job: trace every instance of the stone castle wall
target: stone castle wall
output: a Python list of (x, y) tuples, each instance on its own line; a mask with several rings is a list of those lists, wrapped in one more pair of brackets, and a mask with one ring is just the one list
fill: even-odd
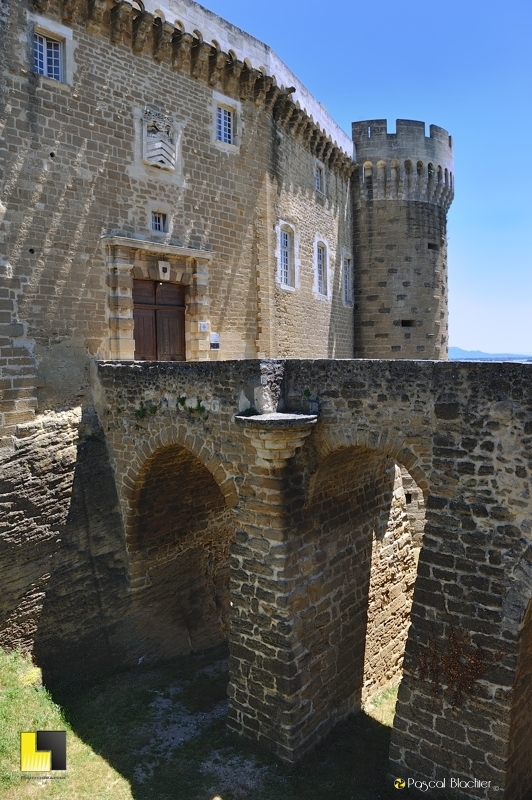
[[(18, 428), (17, 447), (2, 463), (2, 502), (10, 517), (2, 538), (4, 644), (30, 644), (49, 678), (68, 671), (101, 670), (219, 641), (229, 620), (231, 687), (230, 730), (257, 740), (287, 760), (295, 760), (375, 689), (398, 674), (402, 654), (395, 640), (405, 636), (416, 559), (407, 528), (407, 505), (390, 460), (406, 469), (426, 498), (426, 524), (418, 567), (391, 750), (391, 772), (434, 778), (444, 774), (476, 775), (504, 788), (507, 799), (526, 797), (528, 753), (519, 732), (527, 726), (529, 638), (525, 614), (530, 602), (530, 507), (529, 482), (532, 409), (527, 365), (341, 361), (251, 361), (212, 364), (102, 364), (92, 386), (98, 411), (67, 412)], [(234, 415), (252, 400), (263, 410), (294, 411), (308, 403), (309, 387), (315, 387), (320, 419), (299, 439), (268, 414), (235, 423)], [(449, 652), (459, 673), (467, 670), (475, 653), (483, 668), (457, 698), (453, 674), (426, 672), (424, 663)], [(205, 490), (196, 514), (184, 475), (190, 474)], [(192, 580), (171, 600), (166, 587), (185, 574)], [(193, 626), (183, 613), (192, 606), (205, 611)], [(143, 519), (161, 507), (161, 519), (147, 531)], [(227, 603), (227, 544), (231, 539), (229, 609)], [(169, 490), (176, 476), (184, 482), (179, 498)]]
[[(5, 445), (16, 424), (31, 420), (34, 410), (85, 402), (88, 396), (88, 362), (90, 357), (133, 358), (132, 278), (161, 279), (160, 263), (167, 263), (167, 277), (186, 286), (186, 347), (188, 360), (302, 355), (310, 347), (317, 357), (351, 357), (353, 348), (352, 307), (342, 301), (342, 256), (352, 250), (351, 211), (348, 188), (352, 161), (345, 149), (348, 139), (296, 84), (297, 105), (289, 88), (240, 59), (146, 12), (136, 17), (127, 3), (113, 9), (111, 2), (84, 3), (53, 1), (4, 5), (6, 24), (2, 34), (6, 55), (4, 95), (5, 118), (0, 146), (5, 173), (1, 211), (1, 270), (4, 281), (1, 298), (2, 396), (0, 412)], [(165, 169), (146, 163), (144, 115), (152, 110), (169, 121), (175, 146), (175, 169)], [(45, 31), (64, 43), (66, 63), (62, 81), (33, 73), (32, 31)], [(295, 287), (281, 289), (278, 273), (280, 221), (290, 225), (294, 237)], [(234, 112), (235, 137), (233, 146), (215, 141), (216, 103), (226, 103)], [(315, 238), (327, 242), (329, 296), (318, 298), (315, 286)], [(153, 210), (166, 214), (167, 232), (160, 235), (150, 229)], [(318, 160), (324, 171), (323, 192), (315, 191), (315, 167)], [(220, 350), (210, 348), (211, 331), (220, 335)], [(314, 110), (314, 120), (299, 106), (302, 100)]]
[(452, 138), (441, 127), (430, 125), (430, 135), (426, 138), (424, 122), (397, 120), (397, 133), (388, 134), (386, 119), (352, 123), (358, 166), (354, 174), (353, 193), (355, 205), (355, 355), (376, 358), (447, 358), (448, 330), (447, 241), (446, 218), (454, 193)]

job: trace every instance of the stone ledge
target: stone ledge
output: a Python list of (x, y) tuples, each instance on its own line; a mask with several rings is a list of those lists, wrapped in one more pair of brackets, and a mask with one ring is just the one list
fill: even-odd
[(256, 465), (278, 468), (283, 466), (287, 460), (293, 457), (297, 449), (303, 446), (304, 441), (317, 421), (317, 415), (289, 414), (273, 412), (248, 417), (235, 415), (234, 420), (244, 427), (244, 435), (249, 438), (256, 452)]
[(259, 414), (252, 416), (243, 416), (236, 414), (234, 420), (239, 424), (251, 429), (277, 430), (286, 429), (302, 429), (310, 427), (317, 423), (318, 415), (310, 415), (291, 413), (285, 413), (273, 412), (271, 413)]
[(197, 260), (210, 261), (214, 258), (214, 253), (211, 251), (189, 248), (148, 240), (128, 237), (103, 235), (100, 239), (102, 246), (122, 247), (134, 250), (140, 250), (154, 254), (166, 254), (178, 257), (193, 258)]

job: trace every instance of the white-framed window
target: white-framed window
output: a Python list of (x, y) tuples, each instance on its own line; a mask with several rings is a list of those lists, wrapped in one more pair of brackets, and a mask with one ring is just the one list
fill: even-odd
[(151, 230), (156, 233), (164, 233), (168, 231), (168, 219), (167, 214), (161, 211), (153, 210), (151, 213)]
[(342, 277), (343, 287), (343, 295), (344, 303), (349, 304), (353, 303), (353, 283), (352, 260), (350, 256), (344, 255), (342, 261), (342, 267), (343, 273)]
[(63, 79), (64, 69), (63, 63), (64, 59), (63, 42), (51, 38), (35, 30), (33, 44), (34, 66), (34, 72), (56, 80), (62, 83)]
[(225, 96), (217, 92), (213, 92), (213, 122), (212, 141), (218, 148), (227, 152), (238, 152), (241, 139), (241, 129), (242, 125), (241, 121), (242, 111), (240, 102)]
[(32, 69), (34, 73), (63, 84), (73, 85), (75, 67), (73, 34), (72, 29), (53, 20), (30, 12), (28, 16), (30, 23), (30, 58), (32, 62)]
[(323, 242), (318, 242), (316, 246), (316, 269), (317, 291), (319, 295), (327, 296), (327, 248)]
[(324, 167), (322, 163), (317, 161), (315, 164), (315, 187), (316, 191), (322, 194), (325, 194), (325, 174)]
[(234, 141), (235, 129), (234, 110), (218, 104), (217, 108), (216, 135), (217, 141), (227, 144), (234, 145)]
[(293, 291), (299, 287), (299, 280), (300, 262), (298, 258), (299, 242), (299, 237), (292, 223), (287, 222), (279, 219), (279, 223), (275, 227), (277, 242), (275, 254), (277, 265), (277, 271), (276, 282), (283, 290)]
[(292, 230), (287, 226), (283, 226), (280, 231), (280, 281), (283, 286), (295, 287), (294, 262), (294, 235)]

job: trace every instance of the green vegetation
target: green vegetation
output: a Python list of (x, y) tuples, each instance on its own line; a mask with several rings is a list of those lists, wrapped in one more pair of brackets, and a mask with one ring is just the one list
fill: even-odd
[[(386, 690), (369, 705), (367, 711), (340, 723), (321, 745), (296, 766), (283, 765), (246, 742), (235, 741), (225, 733), (227, 671), (227, 651), (222, 647), (203, 654), (182, 657), (158, 666), (143, 665), (88, 682), (69, 682), (49, 692), (40, 684), (40, 671), (24, 656), (0, 652), (0, 797), (10, 800), (40, 797), (61, 800), (252, 800), (396, 800), (396, 791), (385, 785), (384, 776), (396, 689)], [(67, 771), (64, 780), (23, 776), (19, 771), (19, 732), (42, 729), (67, 730)]]
[(365, 712), (374, 719), (381, 724), (391, 728), (393, 724), (398, 691), (398, 686), (393, 686), (386, 689), (373, 698), (365, 707)]
[(237, 416), (244, 417), (250, 417), (259, 415), (259, 412), (255, 407), (251, 406), (239, 412), (235, 415)]
[(135, 412), (135, 416), (138, 420), (145, 419), (149, 414), (153, 415), (157, 412), (158, 406), (152, 403), (145, 405), (143, 401), (141, 401), (139, 407)]

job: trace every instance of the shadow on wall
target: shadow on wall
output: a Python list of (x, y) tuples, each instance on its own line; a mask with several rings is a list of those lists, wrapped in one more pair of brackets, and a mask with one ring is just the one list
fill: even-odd
[(307, 723), (309, 727), (326, 731), (338, 720), (359, 709), (382, 689), (400, 682), (418, 561), (419, 544), (414, 542), (400, 467), (383, 452), (361, 447), (348, 447), (332, 453), (315, 470), (309, 482), (309, 499), (304, 512), (300, 547), (303, 553), (310, 546), (320, 569), (303, 577), (307, 599), (301, 611), (301, 636), (308, 656), (309, 686), (306, 690), (318, 711)]
[(234, 535), (233, 515), (211, 473), (197, 458), (180, 445), (172, 445), (156, 452), (147, 462), (140, 478), (132, 505), (134, 509), (134, 527), (128, 542), (131, 566), (136, 575), (145, 574), (147, 586), (135, 593), (133, 602), (140, 636), (145, 644), (147, 657), (158, 660), (215, 646), (227, 638), (230, 606), (229, 593), (229, 548)]
[(1, 539), (3, 584), (8, 589), (2, 593), (2, 626), (0, 644), (32, 651), (47, 681), (57, 674), (108, 670), (124, 659), (118, 655), (117, 643), (122, 636), (129, 603), (127, 592), (126, 557), (115, 486), (103, 433), (94, 410), (76, 408), (68, 411), (47, 413), (20, 429), (15, 449), (2, 464), (2, 495), (8, 509), (5, 522), (10, 535)]
[(104, 434), (94, 410), (89, 408), (49, 414), (26, 426), (17, 448), (3, 463), (0, 496), (6, 510), (4, 521), (8, 534), (0, 540), (0, 578), (4, 587), (0, 608), (0, 646), (32, 651), (48, 685), (68, 676), (102, 673), (137, 662), (141, 658), (163, 658), (212, 646), (227, 637), (229, 563), (228, 546), (232, 533), (231, 518), (216, 484), (205, 468), (184, 450), (173, 448), (154, 457), (139, 489), (139, 534), (135, 556), (146, 557), (145, 568), (150, 571), (151, 586), (136, 595), (130, 592), (128, 576), (130, 566), (114, 479)]

